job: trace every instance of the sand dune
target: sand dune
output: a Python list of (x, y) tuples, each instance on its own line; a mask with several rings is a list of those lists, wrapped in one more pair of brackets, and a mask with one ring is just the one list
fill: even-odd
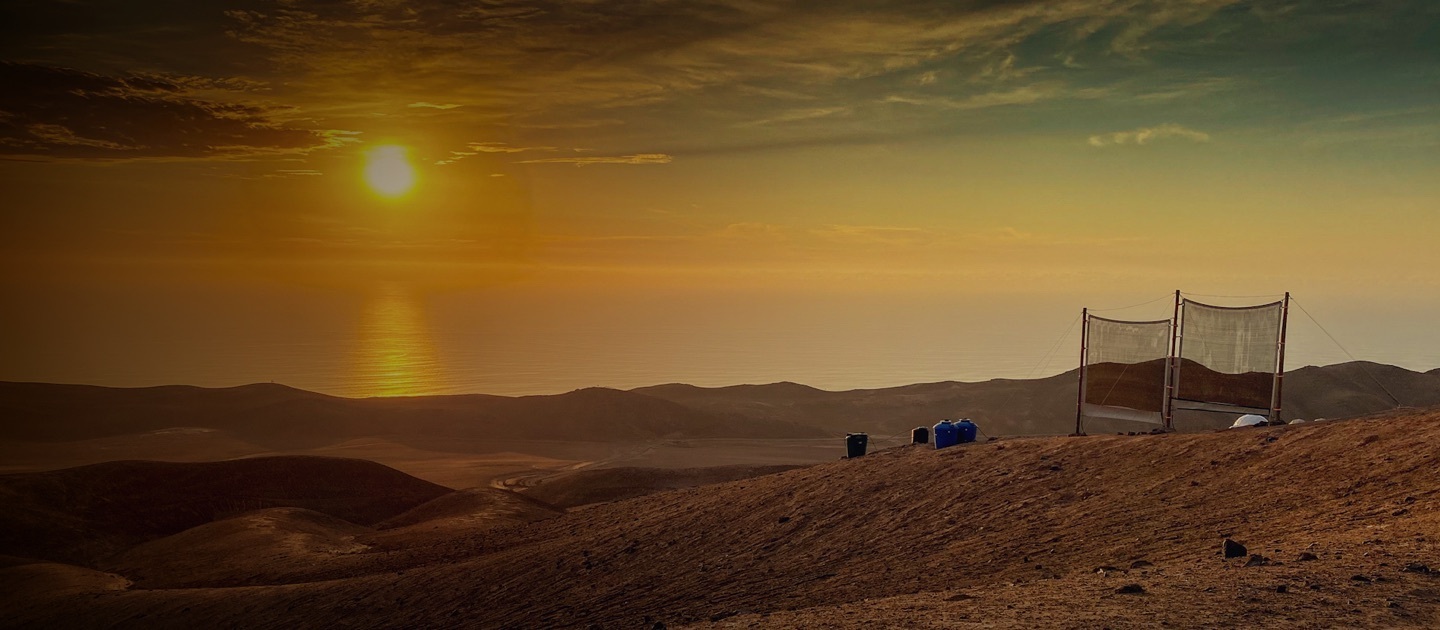
[(475, 529), (501, 524), (525, 523), (552, 518), (564, 513), (563, 509), (542, 501), (506, 490), (491, 488), (472, 488), (444, 495), (376, 524), (377, 529), (407, 528), (422, 525), (438, 526), (437, 521), (443, 521), (445, 526)]
[[(1195, 434), (1014, 439), (942, 450), (905, 447), (771, 475), (608, 503), (535, 522), (452, 532), (408, 547), (399, 539), (342, 557), (349, 575), (319, 574), (314, 581), (223, 589), (149, 589), (139, 586), (101, 596), (59, 595), (18, 603), (12, 618), (22, 626), (106, 625), (142, 619), (152, 627), (192, 627), (223, 619), (242, 625), (456, 626), (499, 627), (635, 627), (643, 624), (788, 627), (894, 625), (960, 625), (1146, 628), (1156, 626), (1424, 627), (1440, 621), (1440, 578), (1427, 571), (1440, 564), (1440, 477), (1435, 476), (1440, 410), (1316, 424)], [(1223, 559), (1218, 552), (1221, 538), (1231, 537), (1269, 560)], [(1133, 583), (1143, 594), (1116, 592)]]
[(309, 457), (270, 457), (202, 463), (176, 463), (121, 461), (49, 472), (0, 475), (0, 532), (0, 554), (89, 563), (124, 548), (244, 512), (271, 507), (303, 507), (358, 524), (373, 524), (452, 491), (365, 460)]
[(306, 579), (316, 564), (323, 563), (335, 556), (363, 551), (368, 548), (355, 538), (372, 530), (325, 514), (301, 508), (268, 508), (197, 526), (170, 536), (138, 545), (100, 563), (105, 570), (126, 576), (142, 588), (228, 587), (261, 584), (282, 584)]

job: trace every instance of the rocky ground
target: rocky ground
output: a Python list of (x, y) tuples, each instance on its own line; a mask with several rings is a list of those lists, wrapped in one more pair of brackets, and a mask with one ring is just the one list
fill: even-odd
[[(544, 510), (518, 510), (539, 520), (476, 519), (439, 508), (439, 518), (392, 529), (330, 525), (324, 518), (290, 512), (286, 534), (234, 538), (284, 541), (286, 552), (256, 541), (239, 548), (190, 543), (182, 549), (245, 575), (214, 574), (179, 589), (129, 564), (74, 566), (11, 557), (0, 571), (8, 624), (21, 627), (765, 627), (1435, 627), (1440, 618), (1440, 488), (1440, 412), (1411, 410), (1360, 419), (1194, 434), (1008, 439), (941, 450), (905, 447), (759, 477), (605, 503), (542, 519)], [(1226, 538), (1247, 548), (1230, 559), (1221, 552)], [(164, 565), (155, 554), (121, 553), (153, 563)]]

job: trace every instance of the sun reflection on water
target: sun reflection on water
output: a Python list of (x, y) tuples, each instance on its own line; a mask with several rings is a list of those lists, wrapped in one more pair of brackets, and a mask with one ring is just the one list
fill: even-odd
[(420, 304), (404, 287), (396, 284), (383, 285), (363, 307), (358, 334), (358, 349), (354, 365), (355, 371), (352, 396), (400, 396), (433, 393), (441, 377), (433, 340)]

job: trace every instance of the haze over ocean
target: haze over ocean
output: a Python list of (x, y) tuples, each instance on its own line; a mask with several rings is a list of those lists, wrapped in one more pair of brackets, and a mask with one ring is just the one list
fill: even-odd
[[(1112, 308), (1162, 298), (1141, 307), (1100, 313), (1118, 318), (1159, 319), (1170, 316), (1165, 292), (1106, 295), (996, 293), (980, 295), (891, 292), (882, 296), (788, 291), (673, 290), (660, 293), (596, 289), (545, 292), (523, 287), (424, 292), (390, 282), (369, 293), (313, 288), (166, 286), (92, 287), (84, 291), (38, 291), (21, 294), (0, 316), (0, 379), (140, 386), (171, 384), (226, 386), (269, 381), (344, 396), (468, 393), (545, 394), (592, 386), (626, 388), (672, 382), (711, 386), (790, 380), (826, 389), (868, 388), (947, 380), (969, 381), (1050, 376), (1076, 367), (1079, 327), (1069, 328), (1082, 306)], [(1295, 297), (1358, 357), (1424, 371), (1440, 366), (1440, 349), (1420, 342), (1440, 316), (1435, 302), (1371, 303), (1318, 299), (1299, 291)], [(1297, 308), (1292, 309), (1287, 367), (1342, 362), (1348, 358)], [(1258, 301), (1212, 299), (1232, 304)]]

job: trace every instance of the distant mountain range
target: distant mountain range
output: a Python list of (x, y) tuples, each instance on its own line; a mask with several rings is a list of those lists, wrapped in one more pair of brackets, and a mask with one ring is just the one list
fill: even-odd
[[(475, 395), (348, 399), (268, 383), (216, 389), (187, 386), (116, 388), (76, 385), (0, 382), (0, 440), (65, 441), (141, 433), (177, 427), (200, 427), (224, 431), (251, 442), (274, 448), (308, 447), (374, 435), (584, 441), (635, 441), (666, 438), (799, 438), (832, 436), (852, 430), (887, 436), (946, 418), (971, 417), (987, 435), (1062, 434), (1073, 431), (1076, 399), (1076, 371), (1034, 380), (997, 379), (978, 383), (940, 382), (876, 389), (827, 391), (793, 383), (705, 388), (676, 383), (624, 391), (594, 387), (556, 395), (514, 397)], [(1401, 406), (1440, 406), (1440, 370), (1421, 373), (1381, 364), (1354, 362), (1294, 370), (1286, 374), (1283, 418), (1347, 417)], [(1181, 431), (1227, 425), (1233, 418), (1211, 414), (1176, 416)], [(1087, 432), (1127, 430), (1123, 424), (1087, 424)], [(1129, 425), (1128, 430), (1145, 429), (1148, 425)]]

